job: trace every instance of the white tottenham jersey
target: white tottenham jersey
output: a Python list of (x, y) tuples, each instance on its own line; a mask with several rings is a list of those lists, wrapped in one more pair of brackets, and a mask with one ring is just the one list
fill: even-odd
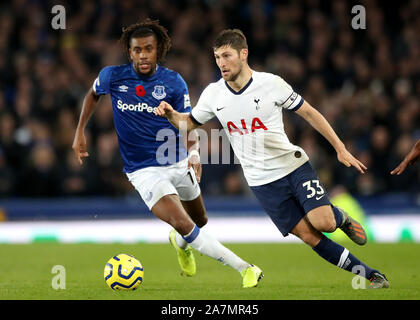
[(303, 98), (293, 90), (291, 86), (280, 77), (273, 74), (253, 71), (251, 79), (245, 87), (238, 92), (232, 90), (222, 78), (217, 82), (209, 84), (202, 93), (196, 106), (192, 109), (191, 116), (192, 120), (200, 124), (205, 123), (216, 116), (225, 130), (234, 151), (242, 166), (246, 180), (251, 187), (270, 183), (287, 175), (308, 161), (308, 157), (302, 148), (292, 144), (285, 133), (281, 109), (296, 110), (303, 104)]

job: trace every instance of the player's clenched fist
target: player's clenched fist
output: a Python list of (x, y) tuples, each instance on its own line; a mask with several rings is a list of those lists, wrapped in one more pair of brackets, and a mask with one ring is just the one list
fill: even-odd
[(167, 118), (171, 115), (174, 110), (172, 106), (168, 103), (164, 101), (162, 101), (156, 109), (154, 113), (156, 114), (154, 115), (161, 116)]

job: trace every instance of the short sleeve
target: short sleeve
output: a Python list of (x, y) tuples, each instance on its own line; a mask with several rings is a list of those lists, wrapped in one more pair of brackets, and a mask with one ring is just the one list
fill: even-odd
[(176, 111), (183, 113), (187, 113), (191, 112), (191, 105), (189, 93), (187, 84), (186, 83), (182, 77), (178, 74), (177, 76), (175, 88), (176, 88), (175, 95), (173, 102), (173, 106)]
[(94, 92), (98, 95), (102, 95), (109, 94), (110, 92), (110, 81), (113, 68), (111, 66), (107, 66), (101, 70), (98, 76), (95, 80), (92, 87)]
[(211, 96), (212, 98), (210, 85), (206, 87), (206, 88), (202, 93), (199, 99), (197, 104), (192, 110), (190, 116), (193, 121), (200, 125), (201, 125), (207, 122), (212, 119), (215, 115), (212, 110), (211, 105)]
[(273, 92), (275, 93), (276, 101), (276, 106), (292, 111), (296, 111), (303, 104), (304, 100), (299, 94), (295, 92), (292, 88), (285, 80), (278, 76), (275, 76), (274, 83), (274, 88)]

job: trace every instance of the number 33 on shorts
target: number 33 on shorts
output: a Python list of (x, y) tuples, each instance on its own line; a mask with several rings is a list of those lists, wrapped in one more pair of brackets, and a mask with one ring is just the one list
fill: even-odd
[(325, 194), (325, 192), (319, 181), (320, 180), (308, 180), (302, 184), (306, 189), (308, 192), (309, 193), (305, 196), (309, 199), (315, 196), (316, 200), (320, 200)]

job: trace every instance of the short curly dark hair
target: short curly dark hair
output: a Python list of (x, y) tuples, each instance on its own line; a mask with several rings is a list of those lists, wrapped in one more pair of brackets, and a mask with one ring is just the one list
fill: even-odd
[(136, 23), (122, 29), (122, 34), (119, 41), (128, 57), (130, 60), (129, 50), (130, 46), (130, 42), (132, 38), (141, 37), (146, 37), (150, 35), (154, 35), (157, 40), (157, 63), (160, 63), (164, 61), (167, 53), (171, 46), (171, 40), (168, 34), (167, 29), (160, 25), (158, 20), (152, 20), (148, 18), (142, 22)]

